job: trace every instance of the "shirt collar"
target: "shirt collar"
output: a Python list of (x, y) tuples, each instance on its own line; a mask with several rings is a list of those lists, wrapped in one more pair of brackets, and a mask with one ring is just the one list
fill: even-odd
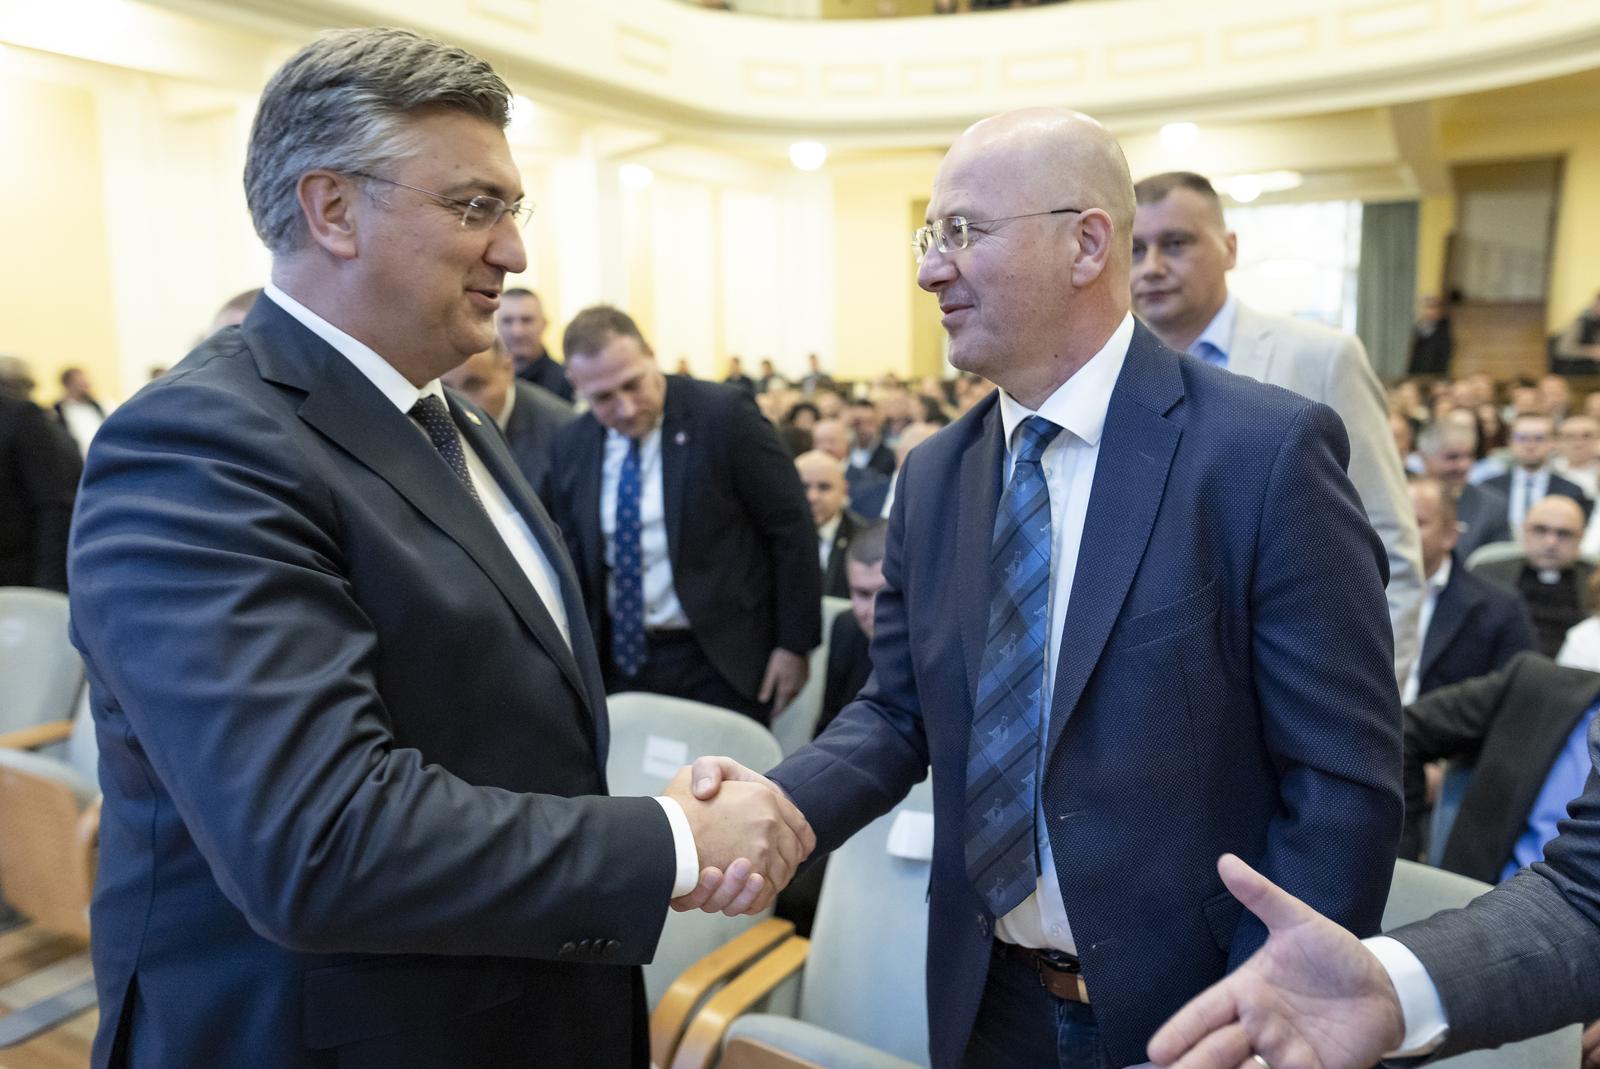
[(1035, 414), (1004, 391), (1000, 390), (1001, 415), (1008, 451), (1017, 428), (1027, 417), (1038, 414), (1090, 445), (1097, 445), (1103, 431), (1111, 394), (1126, 358), (1134, 331), (1134, 320), (1130, 312), (1115, 330), (1102, 348), (1050, 395)]
[(1451, 575), (1453, 563), (1451, 556), (1447, 554), (1440, 564), (1436, 572), (1427, 581), (1428, 592), (1432, 594), (1438, 594), (1447, 586)]
[(429, 395), (445, 400), (443, 389), (437, 378), (418, 389), (375, 351), (310, 310), (270, 281), (264, 287), (264, 294), (286, 312), (349, 360), (363, 376), (403, 413), (408, 414), (422, 396)]
[(1236, 297), (1230, 292), (1219, 310), (1207, 326), (1189, 347), (1191, 353), (1198, 352), (1202, 343), (1210, 343), (1226, 362), (1231, 350), (1231, 344), (1235, 329), (1238, 305)]

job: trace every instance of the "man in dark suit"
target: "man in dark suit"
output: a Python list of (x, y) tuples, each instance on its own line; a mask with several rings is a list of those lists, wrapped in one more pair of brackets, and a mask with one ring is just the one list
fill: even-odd
[(1508, 501), (1507, 522), (1512, 531), (1522, 531), (1528, 510), (1537, 502), (1552, 494), (1568, 497), (1580, 506), (1586, 520), (1593, 504), (1577, 484), (1556, 473), (1551, 462), (1555, 447), (1554, 425), (1550, 417), (1540, 414), (1518, 415), (1512, 426), (1510, 438), (1514, 466), (1512, 471), (1483, 481), (1483, 486), (1505, 497)]
[(86, 373), (81, 368), (71, 367), (61, 373), (60, 379), (63, 395), (54, 406), (54, 411), (60, 424), (78, 446), (80, 453), (85, 455), (94, 436), (105, 419), (105, 408), (94, 396)]
[(512, 358), (497, 337), (491, 348), (476, 354), (441, 377), (445, 385), (462, 393), (473, 403), (491, 414), (504, 435), (520, 470), (530, 487), (539, 488), (545, 480), (556, 434), (578, 417), (572, 407), (547, 389), (516, 378)]
[(1456, 549), (1464, 562), (1482, 545), (1512, 539), (1507, 502), (1503, 494), (1468, 482), (1467, 476), (1475, 460), (1476, 430), (1451, 421), (1439, 421), (1425, 427), (1418, 436), (1417, 447), (1427, 475), (1439, 481), (1454, 498), (1460, 533)]
[(1448, 309), (1442, 296), (1438, 294), (1427, 294), (1420, 299), (1418, 316), (1411, 330), (1407, 375), (1412, 376), (1425, 375), (1447, 376), (1453, 353), (1453, 337)]
[(609, 690), (652, 690), (738, 710), (764, 723), (785, 708), (807, 679), (807, 654), (819, 643), (821, 583), (814, 525), (792, 462), (749, 394), (733, 386), (664, 376), (633, 320), (617, 309), (601, 306), (582, 311), (566, 328), (563, 345), (572, 382), (590, 410), (560, 434), (545, 495), (577, 566), (591, 625), (601, 640)]
[(812, 450), (797, 456), (795, 463), (816, 527), (819, 559), (823, 574), (823, 596), (848, 597), (849, 589), (846, 562), (849, 548), (854, 537), (868, 522), (846, 506), (848, 496), (844, 466), (834, 457), (819, 450)]
[(517, 379), (543, 387), (570, 405), (576, 396), (563, 366), (549, 354), (544, 339), (547, 323), (540, 298), (531, 290), (514, 286), (503, 293), (496, 319), (498, 335), (513, 358)]
[(1524, 554), (1503, 560), (1481, 562), (1475, 569), (1477, 575), (1520, 594), (1527, 607), (1536, 633), (1538, 650), (1550, 658), (1557, 655), (1568, 631), (1591, 614), (1588, 598), (1589, 581), (1594, 566), (1579, 558), (1579, 542), (1584, 531), (1584, 519), (1580, 507), (1565, 495), (1552, 495), (1534, 504), (1523, 530)]
[[(248, 147), (245, 188), (254, 223), (273, 254), (271, 282), (241, 328), (225, 328), (109, 418), (92, 449), (71, 537), (72, 630), (87, 667), (104, 792), (92, 926), (100, 1021), (94, 1067), (150, 1066), (643, 1068), (648, 1060), (642, 979), (635, 965), (651, 958), (672, 895), (693, 890), (700, 865), (743, 872), (742, 855), (779, 885), (805, 846), (798, 814), (767, 810), (769, 836), (749, 819), (772, 793), (757, 787), (736, 808), (702, 809), (675, 779), (665, 799), (604, 797), (608, 731), (599, 664), (559, 534), (526, 487), (489, 417), (439, 386), (438, 375), (489, 345), (502, 278), (523, 268), (521, 181), (504, 136), (511, 92), (484, 61), (402, 29), (333, 32), (294, 55), (265, 88)], [(352, 160), (387, 161), (358, 174)]]
[(1489, 883), (1499, 883), (1542, 858), (1543, 846), (1556, 835), (1556, 821), (1565, 817), (1567, 804), (1581, 793), (1590, 768), (1585, 743), (1600, 693), (1600, 674), (1563, 666), (1529, 651), (1516, 656), (1504, 669), (1438, 690), (1407, 708), (1405, 718), (1404, 782), (1408, 825), (1400, 847), (1402, 856), (1417, 857), (1423, 841), (1421, 816), (1426, 810), (1424, 766), (1433, 761), (1464, 761), (1475, 767), (1441, 858), (1433, 859), (1440, 867)]
[(848, 463), (851, 468), (874, 471), (888, 479), (895, 471), (895, 453), (883, 440), (882, 434), (884, 419), (874, 402), (865, 398), (852, 401), (847, 409), (846, 418), (851, 438)]
[(829, 654), (823, 700), (814, 736), (820, 734), (865, 685), (871, 672), (870, 643), (875, 631), (875, 608), (877, 595), (886, 584), (883, 569), (888, 524), (880, 520), (864, 526), (852, 542), (847, 557), (846, 571), (851, 612), (836, 615), (830, 633)]
[(1423, 477), (1411, 479), (1410, 493), (1420, 534), (1426, 590), (1418, 627), (1421, 654), (1407, 680), (1401, 699), (1407, 703), (1437, 688), (1502, 668), (1516, 653), (1536, 648), (1536, 638), (1526, 605), (1514, 591), (1469, 573), (1453, 551), (1459, 535), (1454, 505), (1443, 485), (1435, 479)]
[[(938, 296), (953, 365), (991, 379), (1000, 389), (908, 455), (891, 517), (868, 685), (820, 737), (770, 774), (808, 817), (825, 851), (892, 806), (932, 767), (936, 817), (929, 911), (930, 1060), (936, 1068), (1137, 1063), (1153, 1030), (1173, 1009), (1255, 951), (1267, 933), (1232, 902), (1214, 875), (1214, 858), (1231, 842), (1358, 932), (1377, 930), (1401, 825), (1399, 707), (1384, 585), (1385, 553), (1344, 470), (1350, 446), (1331, 408), (1167, 350), (1128, 313), (1133, 187), (1119, 147), (1098, 123), (1070, 112), (1038, 108), (979, 122), (959, 138), (941, 165), (917, 243), (920, 285)], [(722, 759), (700, 759), (693, 778), (761, 779)], [(729, 886), (700, 888), (710, 906)]]
[(27, 400), (0, 393), (0, 586), (30, 586), (67, 591), (67, 544), (69, 527), (82, 464), (76, 444), (39, 407)]

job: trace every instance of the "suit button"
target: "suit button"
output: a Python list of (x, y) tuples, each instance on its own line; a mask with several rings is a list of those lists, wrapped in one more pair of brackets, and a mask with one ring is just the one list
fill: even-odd
[(558, 955), (563, 956), (572, 954), (576, 949), (576, 943), (569, 941), (563, 944), (558, 951)]
[(578, 949), (586, 952), (590, 951), (593, 945), (592, 940), (585, 937), (578, 942)]
[(613, 939), (606, 942), (602, 949), (603, 953), (609, 955), (620, 949), (622, 945), (620, 941)]

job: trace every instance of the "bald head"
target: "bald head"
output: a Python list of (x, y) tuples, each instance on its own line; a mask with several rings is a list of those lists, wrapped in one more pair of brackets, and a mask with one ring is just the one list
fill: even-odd
[(957, 139), (938, 170), (928, 208), (929, 229), (939, 240), (928, 242), (917, 277), (919, 286), (937, 295), (950, 341), (949, 360), (958, 368), (987, 377), (1028, 407), (1036, 407), (1101, 348), (1126, 315), (1134, 201), (1130, 175), (1120, 148), (1098, 121), (1066, 109), (1032, 108), (1007, 113), (977, 122)]
[(844, 509), (848, 495), (845, 466), (843, 461), (829, 453), (818, 450), (812, 450), (796, 456), (795, 465), (805, 491), (815, 524), (819, 528), (833, 519)]
[(829, 454), (841, 461), (845, 460), (849, 454), (848, 433), (843, 422), (837, 419), (824, 419), (816, 422), (812, 427), (812, 439), (816, 450)]
[(1582, 509), (1573, 499), (1559, 495), (1550, 495), (1537, 502), (1529, 509), (1524, 522), (1523, 541), (1529, 564), (1539, 570), (1563, 570), (1573, 565), (1578, 558), (1581, 539), (1585, 528), (1585, 519)]

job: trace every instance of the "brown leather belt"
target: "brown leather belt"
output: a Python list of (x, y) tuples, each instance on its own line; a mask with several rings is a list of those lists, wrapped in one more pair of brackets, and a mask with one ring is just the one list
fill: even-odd
[(1042, 986), (1058, 999), (1086, 1004), (1090, 1002), (1078, 957), (1059, 951), (1049, 951), (1023, 947), (996, 939), (994, 945), (997, 955), (1022, 963), (1036, 973)]

